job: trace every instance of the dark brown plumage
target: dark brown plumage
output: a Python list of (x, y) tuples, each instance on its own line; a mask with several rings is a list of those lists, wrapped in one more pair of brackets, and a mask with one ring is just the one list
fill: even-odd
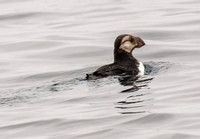
[(124, 35), (119, 35), (116, 39), (114, 43), (114, 62), (111, 64), (106, 65), (99, 68), (91, 74), (87, 74), (86, 77), (86, 79), (90, 79), (94, 80), (100, 78), (116, 75), (129, 75), (136, 76), (138, 73), (139, 72), (138, 67), (139, 63), (137, 59), (134, 58), (132, 54), (132, 50), (135, 48), (139, 48), (146, 44), (144, 42), (141, 38), (132, 36), (133, 35), (126, 34), (122, 34)]

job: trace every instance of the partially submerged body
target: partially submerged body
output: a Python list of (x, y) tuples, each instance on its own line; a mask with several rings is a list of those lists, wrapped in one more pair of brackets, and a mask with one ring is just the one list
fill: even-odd
[(86, 77), (89, 80), (94, 80), (105, 77), (109, 76), (120, 75), (118, 76), (130, 75), (134, 78), (139, 75), (145, 74), (144, 73), (144, 68), (143, 64), (133, 57), (132, 52), (134, 48), (139, 48), (146, 44), (144, 42), (141, 38), (132, 36), (133, 35), (125, 34), (123, 35), (121, 35), (116, 38), (114, 46), (114, 62), (111, 64), (103, 66), (99, 68), (91, 74), (87, 74)]

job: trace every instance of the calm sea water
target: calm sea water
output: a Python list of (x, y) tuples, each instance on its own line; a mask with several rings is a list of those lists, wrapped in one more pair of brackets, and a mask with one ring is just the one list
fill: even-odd
[[(100, 139), (104, 138), (127, 139), (200, 139), (200, 134), (200, 47), (200, 0), (194, 0), (139, 0), (103, 0), (99, 1), (89, 0), (13, 0), (0, 0), (0, 123), (0, 139), (7, 139)], [(84, 81), (85, 74), (94, 71), (97, 67), (113, 62), (113, 42), (117, 35), (127, 33), (143, 38), (146, 43), (144, 47), (133, 52), (134, 56), (151, 67), (151, 72), (143, 78), (154, 78), (154, 80), (134, 83), (139, 87), (131, 90), (132, 85), (124, 86), (117, 77), (106, 78), (96, 81)]]

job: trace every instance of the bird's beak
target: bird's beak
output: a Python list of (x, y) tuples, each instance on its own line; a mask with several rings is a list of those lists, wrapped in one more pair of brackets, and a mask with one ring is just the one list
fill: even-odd
[(135, 47), (139, 48), (145, 45), (145, 42), (139, 37), (135, 37), (136, 42)]

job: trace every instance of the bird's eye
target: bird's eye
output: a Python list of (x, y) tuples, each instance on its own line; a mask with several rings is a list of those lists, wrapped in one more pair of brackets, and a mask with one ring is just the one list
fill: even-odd
[(131, 37), (130, 42), (134, 42), (134, 39), (132, 38)]

